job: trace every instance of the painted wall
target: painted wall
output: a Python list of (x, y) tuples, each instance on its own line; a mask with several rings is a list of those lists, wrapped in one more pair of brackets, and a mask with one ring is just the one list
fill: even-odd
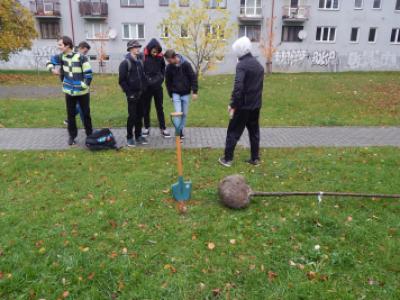
[[(354, 0), (340, 0), (340, 9), (336, 11), (326, 11), (318, 9), (318, 0), (300, 0), (300, 5), (310, 5), (310, 18), (302, 23), (308, 36), (301, 42), (281, 42), (283, 6), (289, 4), (289, 0), (275, 0), (274, 41), (273, 71), (285, 72), (330, 71), (373, 70), (400, 70), (400, 44), (390, 44), (390, 36), (392, 28), (400, 28), (400, 12), (394, 12), (395, 0), (382, 0), (382, 8), (377, 10), (372, 9), (372, 0), (364, 0), (364, 8), (360, 10), (354, 10)], [(159, 6), (159, 0), (145, 0), (145, 8), (120, 8), (120, 0), (108, 0), (109, 15), (105, 22), (108, 28), (117, 30), (118, 36), (113, 40), (109, 40), (104, 43), (105, 51), (110, 57), (103, 70), (107, 72), (116, 72), (119, 64), (126, 52), (126, 40), (122, 39), (122, 23), (145, 23), (145, 39), (140, 41), (145, 45), (151, 38), (160, 36), (159, 23), (167, 15), (168, 8)], [(0, 69), (43, 69), (48, 56), (57, 52), (55, 46), (56, 40), (36, 40), (31, 51), (25, 51), (12, 57), (9, 63), (0, 62)], [(77, 0), (71, 0), (72, 4), (76, 43), (85, 39), (85, 25), (88, 21), (80, 16)], [(220, 62), (217, 67), (212, 73), (234, 73), (237, 59), (233, 54), (230, 47), (236, 37), (229, 42), (224, 61)], [(336, 41), (332, 43), (323, 43), (315, 41), (316, 26), (336, 26)], [(62, 34), (72, 36), (70, 14), (68, 0), (61, 0), (61, 26)], [(267, 21), (271, 18), (271, 0), (263, 0), (263, 20), (257, 23), (262, 25), (262, 40), (266, 41), (268, 37)], [(240, 8), (240, 0), (227, 0), (232, 22), (238, 33), (238, 25), (249, 21), (242, 22), (238, 19)], [(350, 33), (351, 27), (360, 27), (359, 43), (350, 43)], [(376, 43), (367, 43), (369, 27), (378, 27)], [(253, 43), (254, 54), (264, 66), (266, 61), (261, 54), (260, 43)], [(92, 47), (90, 54), (94, 55), (98, 54), (95, 48), (100, 48), (100, 43), (88, 40)], [(91, 61), (93, 68), (98, 70), (98, 61)], [(20, 1), (29, 7), (29, 0)]]

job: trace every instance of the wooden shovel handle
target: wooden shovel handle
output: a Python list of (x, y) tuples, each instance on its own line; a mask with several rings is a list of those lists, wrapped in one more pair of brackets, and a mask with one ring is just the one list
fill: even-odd
[(177, 162), (178, 172), (178, 176), (183, 176), (183, 171), (182, 158), (181, 143), (180, 136), (176, 136), (176, 140)]
[(183, 115), (183, 112), (172, 112), (170, 115), (173, 117), (179, 117)]

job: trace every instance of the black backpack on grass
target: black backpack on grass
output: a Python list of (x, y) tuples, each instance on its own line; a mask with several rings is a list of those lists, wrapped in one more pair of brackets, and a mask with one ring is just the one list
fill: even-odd
[(115, 138), (112, 132), (108, 128), (104, 128), (93, 132), (91, 135), (86, 138), (86, 145), (88, 149), (93, 151), (100, 150), (118, 149)]

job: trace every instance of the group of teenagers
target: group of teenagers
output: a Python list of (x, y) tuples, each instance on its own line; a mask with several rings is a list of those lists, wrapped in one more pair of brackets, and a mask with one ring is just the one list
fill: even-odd
[[(163, 53), (161, 45), (156, 39), (152, 39), (141, 52), (142, 46), (138, 40), (130, 40), (127, 44), (127, 54), (120, 64), (118, 82), (126, 96), (128, 115), (126, 129), (127, 146), (132, 147), (149, 144), (147, 138), (150, 134), (150, 114), (152, 98), (154, 98), (161, 137), (167, 138), (172, 137), (166, 126), (163, 104), (163, 85), (164, 81), (169, 96), (172, 100), (175, 111), (182, 113), (181, 126), (178, 131), (182, 141), (185, 137), (184, 130), (189, 110), (189, 101), (198, 99), (198, 80), (190, 62), (170, 48)], [(233, 161), (235, 148), (246, 127), (249, 133), (251, 150), (251, 158), (246, 162), (257, 166), (260, 162), (259, 150), (260, 138), (259, 118), (262, 100), (264, 69), (255, 57), (251, 54), (252, 46), (251, 41), (246, 37), (242, 37), (233, 44), (232, 48), (238, 59), (233, 91), (228, 109), (230, 120), (227, 132), (225, 151), (223, 156), (218, 159), (219, 163), (226, 167), (230, 167)], [(89, 43), (81, 42), (76, 49), (71, 38), (64, 36), (58, 39), (57, 44), (60, 54), (53, 55), (46, 66), (49, 71), (60, 77), (66, 101), (67, 118), (64, 122), (67, 126), (69, 135), (68, 144), (73, 146), (78, 133), (75, 116), (80, 115), (87, 136), (91, 135), (93, 131), (90, 109), (90, 87), (93, 77), (93, 72), (87, 57), (90, 47)]]

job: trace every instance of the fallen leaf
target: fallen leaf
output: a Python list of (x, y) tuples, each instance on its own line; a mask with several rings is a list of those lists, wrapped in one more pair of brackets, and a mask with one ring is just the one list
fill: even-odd
[(67, 298), (69, 296), (69, 292), (68, 291), (64, 291), (62, 295), (64, 297), (62, 298)]
[(126, 255), (128, 252), (128, 250), (125, 246), (122, 250), (122, 254)]
[(165, 194), (169, 194), (170, 190), (168, 189), (161, 191)]
[(38, 252), (41, 254), (43, 254), (47, 251), (46, 250), (43, 246), (42, 248), (40, 248)]
[(117, 224), (115, 220), (109, 220), (109, 223), (114, 230), (117, 226)]
[(109, 256), (112, 260), (113, 259), (117, 257), (118, 256), (117, 252), (113, 251), (112, 252)]
[(118, 291), (122, 291), (123, 290), (125, 286), (123, 281), (119, 281), (118, 286)]
[(93, 272), (88, 275), (88, 280), (93, 280), (94, 276), (95, 276), (95, 272)]
[(250, 270), (254, 270), (256, 267), (256, 265), (252, 264), (253, 265), (249, 265), (249, 268)]
[(199, 285), (200, 289), (202, 290), (207, 286), (205, 284), (201, 282)]
[(231, 243), (232, 245), (236, 244), (236, 240), (234, 239), (230, 239), (229, 243), (230, 241), (230, 245)]
[(168, 270), (172, 272), (170, 273), (175, 273), (178, 271), (170, 264), (166, 264), (164, 267), (165, 270)]
[(290, 267), (291, 266), (297, 266), (297, 264), (291, 260), (289, 262)]
[(217, 297), (218, 296), (221, 294), (221, 289), (217, 288), (212, 290), (213, 296)]
[(0, 272), (0, 280), (3, 278), (4, 274), (3, 272)]
[(310, 280), (314, 280), (316, 278), (317, 274), (316, 272), (311, 271), (310, 270), (307, 274), (308, 279)]
[(352, 216), (348, 216), (347, 218), (347, 222), (351, 222), (353, 220)]
[(194, 234), (192, 234), (192, 240), (196, 240), (197, 238), (198, 237)]
[(80, 246), (79, 248), (81, 252), (88, 252), (90, 248), (88, 247)]
[(278, 273), (276, 273), (272, 271), (268, 271), (268, 278), (271, 283), (278, 275), (276, 274)]
[(328, 279), (328, 275), (320, 275), (319, 280), (322, 281), (327, 281)]
[(215, 248), (215, 244), (211, 242), (208, 243), (208, 248), (209, 250), (213, 250)]

